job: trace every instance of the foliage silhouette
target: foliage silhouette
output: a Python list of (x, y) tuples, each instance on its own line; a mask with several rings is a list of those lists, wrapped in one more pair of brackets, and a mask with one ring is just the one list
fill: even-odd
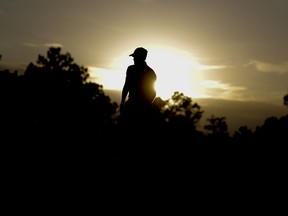
[[(87, 82), (88, 72), (86, 68), (76, 64), (69, 53), (62, 54), (60, 48), (56, 48), (50, 47), (47, 53), (47, 57), (39, 55), (38, 59), (36, 64), (30, 63), (27, 67), (23, 75), (18, 76), (16, 73), (11, 73), (7, 70), (0, 73), (1, 102), (3, 105), (0, 109), (2, 118), (1, 121), (2, 126), (1, 137), (1, 142), (6, 144), (7, 148), (13, 147), (7, 143), (17, 143), (13, 153), (13, 157), (18, 164), (22, 160), (24, 165), (29, 157), (34, 163), (25, 164), (29, 167), (37, 169), (41, 166), (43, 171), (48, 167), (53, 167), (55, 172), (60, 171), (67, 162), (66, 171), (77, 168), (75, 171), (83, 172), (91, 167), (108, 160), (108, 147), (104, 145), (108, 130), (110, 131), (114, 122), (113, 116), (117, 108), (117, 104), (111, 102), (109, 97), (105, 95), (102, 85), (95, 83)], [(53, 160), (49, 160), (52, 156)]]
[(197, 138), (203, 133), (199, 130), (200, 126), (200, 120), (204, 111), (201, 108), (198, 104), (193, 102), (192, 98), (189, 97), (177, 91), (176, 90), (169, 100), (164, 101), (160, 98), (155, 98), (153, 105), (155, 110), (157, 114), (155, 118), (157, 122), (161, 124), (160, 128), (165, 131), (157, 130), (166, 136), (169, 135), (169, 139), (171, 143), (173, 141), (180, 143), (180, 139), (181, 140), (185, 139), (185, 142), (195, 142)]
[(95, 136), (91, 134), (99, 134), (112, 123), (112, 116), (118, 106), (114, 103), (111, 103), (109, 97), (104, 94), (103, 86), (95, 83), (87, 82), (88, 74), (88, 69), (73, 62), (73, 59), (69, 53), (61, 54), (61, 48), (57, 48), (51, 47), (47, 52), (47, 57), (39, 55), (37, 60), (37, 64), (30, 63), (26, 70), (22, 79), (24, 88), (21, 94), (22, 102), (29, 105), (24, 108), (26, 115), (24, 115), (29, 118), (24, 121), (36, 122), (46, 129), (50, 125), (54, 125), (48, 130), (54, 130), (54, 134), (61, 137), (65, 137), (65, 139), (70, 141), (74, 140), (73, 136), (80, 137), (84, 140)]
[[(278, 118), (272, 116), (266, 119), (263, 125), (258, 126), (254, 132), (246, 126), (242, 126), (230, 138), (225, 117), (218, 117), (212, 116), (207, 120), (208, 124), (201, 128), (199, 123), (204, 111), (199, 104), (193, 102), (191, 98), (179, 92), (174, 92), (170, 99), (165, 101), (158, 97), (154, 100), (153, 111), (146, 124), (140, 125), (143, 133), (137, 133), (138, 128), (132, 128), (133, 135), (127, 139), (117, 116), (118, 105), (110, 101), (101, 84), (87, 82), (89, 75), (87, 68), (77, 65), (69, 53), (61, 54), (61, 48), (50, 47), (46, 56), (39, 55), (36, 64), (30, 63), (27, 67), (23, 76), (6, 70), (0, 71), (1, 129), (1, 141), (8, 146), (15, 142), (20, 145), (12, 151), (16, 161), (27, 162), (27, 158), (32, 158), (31, 167), (36, 167), (45, 164), (44, 169), (52, 165), (55, 169), (60, 163), (61, 167), (56, 169), (60, 172), (66, 162), (70, 164), (64, 169), (72, 171), (72, 167), (85, 175), (99, 163), (103, 170), (120, 170), (126, 166), (138, 169), (149, 164), (151, 169), (168, 169), (173, 168), (189, 170), (205, 170), (212, 173), (216, 170), (236, 170), (243, 173), (251, 172), (256, 166), (260, 169), (267, 165), (267, 157), (270, 164), (282, 167), (280, 162), (284, 160), (283, 150), (286, 146), (288, 123), (288, 115)], [(287, 105), (287, 94), (283, 98), (285, 107)], [(48, 158), (53, 155), (53, 162)]]
[(244, 145), (251, 141), (252, 141), (253, 137), (253, 131), (251, 129), (246, 126), (243, 126), (239, 127), (238, 131), (237, 132), (236, 130), (233, 136), (233, 140), (234, 138), (235, 143)]
[(283, 97), (284, 103), (284, 105), (288, 107), (288, 94), (287, 94)]
[(228, 126), (225, 120), (227, 119), (224, 117), (215, 117), (213, 114), (211, 117), (206, 120), (210, 123), (206, 125), (205, 124), (204, 129), (208, 131), (207, 138), (212, 139), (215, 143), (220, 144), (227, 144), (229, 141), (230, 136), (229, 138)]

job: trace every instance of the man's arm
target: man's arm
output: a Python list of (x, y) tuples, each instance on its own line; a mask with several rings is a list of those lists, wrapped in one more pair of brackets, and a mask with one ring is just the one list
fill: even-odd
[(126, 82), (125, 82), (124, 86), (123, 86), (121, 98), (121, 104), (120, 102), (121, 105), (124, 104), (125, 101), (128, 94), (128, 88)]
[(129, 68), (127, 68), (125, 81), (124, 85), (122, 89), (121, 99), (120, 106), (120, 112), (123, 109), (126, 98), (129, 92), (129, 79), (128, 74)]

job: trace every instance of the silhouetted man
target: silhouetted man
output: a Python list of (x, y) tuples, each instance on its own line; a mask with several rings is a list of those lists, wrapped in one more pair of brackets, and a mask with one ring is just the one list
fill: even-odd
[[(148, 51), (142, 47), (137, 47), (133, 53), (128, 56), (133, 56), (134, 64), (127, 67), (125, 82), (122, 90), (122, 94), (120, 108), (121, 115), (127, 120), (135, 122), (140, 121), (147, 119), (152, 108), (152, 103), (156, 95), (155, 84), (157, 77), (153, 69), (148, 66), (146, 62), (146, 59)], [(128, 100), (126, 100), (128, 95)]]

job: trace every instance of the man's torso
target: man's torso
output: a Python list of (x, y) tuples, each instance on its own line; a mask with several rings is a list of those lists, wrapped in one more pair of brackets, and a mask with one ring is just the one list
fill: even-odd
[(151, 103), (155, 97), (156, 93), (154, 85), (156, 80), (156, 75), (153, 69), (151, 68), (145, 63), (146, 64), (140, 65), (132, 65), (128, 67), (127, 74), (127, 78), (129, 89), (129, 100), (134, 101), (144, 102), (148, 102)]

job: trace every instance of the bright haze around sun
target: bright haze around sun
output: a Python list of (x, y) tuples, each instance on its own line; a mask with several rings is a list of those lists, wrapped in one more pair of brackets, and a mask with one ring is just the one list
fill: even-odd
[[(212, 103), (206, 101), (201, 104), (207, 110), (213, 106), (212, 112), (220, 115), (225, 114), (229, 120), (234, 116), (241, 119), (251, 121), (255, 118), (260, 119), (270, 115), (280, 116), (287, 112), (287, 108), (283, 106), (283, 96), (288, 93), (288, 27), (287, 23), (288, 1), (284, 0), (178, 0), (60, 0), (24, 0), (0, 0), (0, 26), (1, 30), (0, 39), (0, 69), (16, 70), (20, 73), (24, 72), (30, 62), (36, 62), (38, 55), (45, 55), (50, 46), (60, 46), (63, 53), (69, 52), (77, 64), (87, 67), (90, 74), (90, 81), (103, 85), (104, 90), (121, 92), (127, 67), (133, 63), (133, 59), (129, 56), (138, 46), (148, 49), (147, 64), (153, 68), (157, 75), (156, 88), (157, 96), (167, 100), (176, 91), (181, 92), (195, 99), (209, 99)], [(242, 103), (224, 108), (221, 104), (216, 106), (215, 99), (227, 102), (237, 101)], [(278, 109), (271, 109), (259, 116), (264, 109), (264, 105), (257, 106), (253, 103), (271, 104)], [(237, 110), (241, 105), (244, 109)], [(220, 112), (215, 111), (221, 106)]]

